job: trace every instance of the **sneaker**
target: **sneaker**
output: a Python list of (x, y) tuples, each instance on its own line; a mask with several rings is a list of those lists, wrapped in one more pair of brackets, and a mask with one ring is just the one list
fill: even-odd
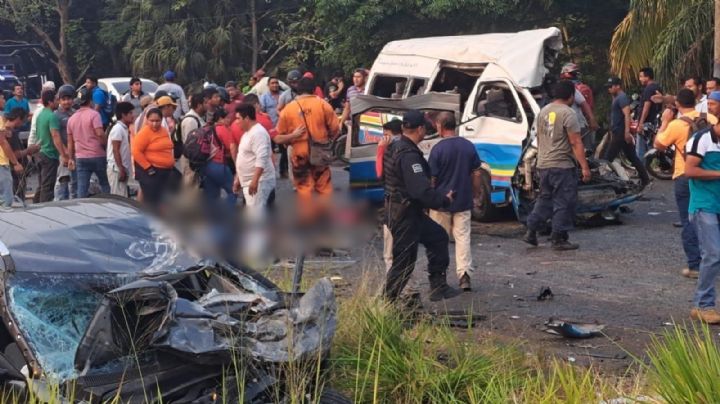
[(6, 212), (4, 213), (12, 212), (14, 211), (12, 207), (0, 206), (0, 212)]
[(720, 324), (720, 313), (714, 308), (709, 308), (705, 309), (699, 308), (693, 308), (691, 311), (690, 316), (692, 319), (704, 322), (708, 324)]
[(535, 231), (531, 230), (527, 230), (522, 240), (527, 243), (533, 246), (537, 247), (538, 245), (537, 233)]
[(566, 251), (575, 250), (579, 248), (578, 244), (571, 243), (567, 240), (558, 240), (552, 242), (552, 249), (558, 251)]
[(693, 279), (698, 279), (699, 275), (699, 270), (696, 270), (688, 268), (684, 268), (681, 272), (681, 274), (685, 277)]
[(429, 298), (430, 301), (435, 302), (445, 299), (453, 298), (461, 294), (461, 291), (453, 288), (446, 284), (436, 288), (431, 291)]
[(459, 288), (464, 291), (467, 292), (472, 290), (471, 285), (470, 276), (466, 273), (460, 278), (459, 283)]

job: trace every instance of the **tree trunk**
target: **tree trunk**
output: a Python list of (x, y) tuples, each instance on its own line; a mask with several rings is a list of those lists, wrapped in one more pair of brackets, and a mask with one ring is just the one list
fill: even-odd
[(720, 0), (715, 0), (714, 19), (714, 48), (713, 71), (713, 77), (720, 77)]
[[(258, 41), (257, 23), (256, 4), (255, 0), (249, 0), (250, 4), (251, 29), (252, 41), (252, 54), (251, 69), (251, 73), (254, 74), (257, 69), (259, 51), (258, 46), (259, 46)], [(719, 2), (720, 0), (715, 0)]]
[(57, 67), (64, 84), (65, 83), (74, 85), (72, 79), (71, 70), (67, 58), (67, 49), (66, 38), (67, 26), (69, 22), (69, 10), (72, 0), (57, 0), (57, 11), (60, 19), (59, 34), (59, 51), (56, 55), (57, 59)]

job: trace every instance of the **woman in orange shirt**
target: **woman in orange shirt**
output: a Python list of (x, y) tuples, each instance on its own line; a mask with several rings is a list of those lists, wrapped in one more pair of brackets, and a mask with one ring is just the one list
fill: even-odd
[(166, 194), (177, 189), (179, 185), (180, 173), (175, 169), (174, 164), (173, 144), (168, 132), (162, 125), (162, 114), (159, 109), (153, 108), (146, 113), (145, 124), (135, 137), (132, 143), (132, 155), (135, 162), (136, 176), (140, 184), (143, 194), (143, 201), (152, 206), (158, 205)]

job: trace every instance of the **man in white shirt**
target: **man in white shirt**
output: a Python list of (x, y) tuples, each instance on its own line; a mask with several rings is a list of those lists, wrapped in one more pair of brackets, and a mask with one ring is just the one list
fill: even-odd
[[(28, 145), (38, 144), (39, 140), (37, 137), (37, 118), (42, 111), (46, 107), (40, 102), (36, 107), (32, 114), (31, 123), (28, 140)], [(49, 90), (54, 91), (56, 90), (54, 81), (47, 81), (42, 85), (41, 89), (41, 93)]]
[(256, 111), (254, 105), (242, 104), (236, 108), (236, 116), (244, 134), (240, 141), (236, 163), (236, 176), (233, 187), (234, 192), (238, 193), (242, 189), (246, 205), (250, 211), (267, 206), (268, 199), (276, 184), (275, 173), (272, 161), (272, 153), (270, 136), (266, 129), (256, 121)]
[(109, 181), (111, 194), (128, 197), (128, 181), (131, 171), (131, 154), (129, 142), (129, 126), (134, 122), (134, 112), (135, 108), (133, 104), (129, 102), (119, 102), (116, 107), (116, 113), (117, 121), (113, 126), (108, 136), (107, 157), (107, 176)]

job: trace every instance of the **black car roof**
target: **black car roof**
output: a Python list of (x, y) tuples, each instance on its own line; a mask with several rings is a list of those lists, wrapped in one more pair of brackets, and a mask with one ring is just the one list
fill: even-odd
[(129, 274), (145, 271), (164, 271), (177, 272), (193, 266), (199, 261), (178, 245), (175, 239), (155, 220), (128, 202), (117, 199), (96, 199), (92, 198), (43, 204), (0, 214), (0, 241), (9, 251), (16, 271), (21, 272), (92, 274), (114, 273), (119, 274)]

